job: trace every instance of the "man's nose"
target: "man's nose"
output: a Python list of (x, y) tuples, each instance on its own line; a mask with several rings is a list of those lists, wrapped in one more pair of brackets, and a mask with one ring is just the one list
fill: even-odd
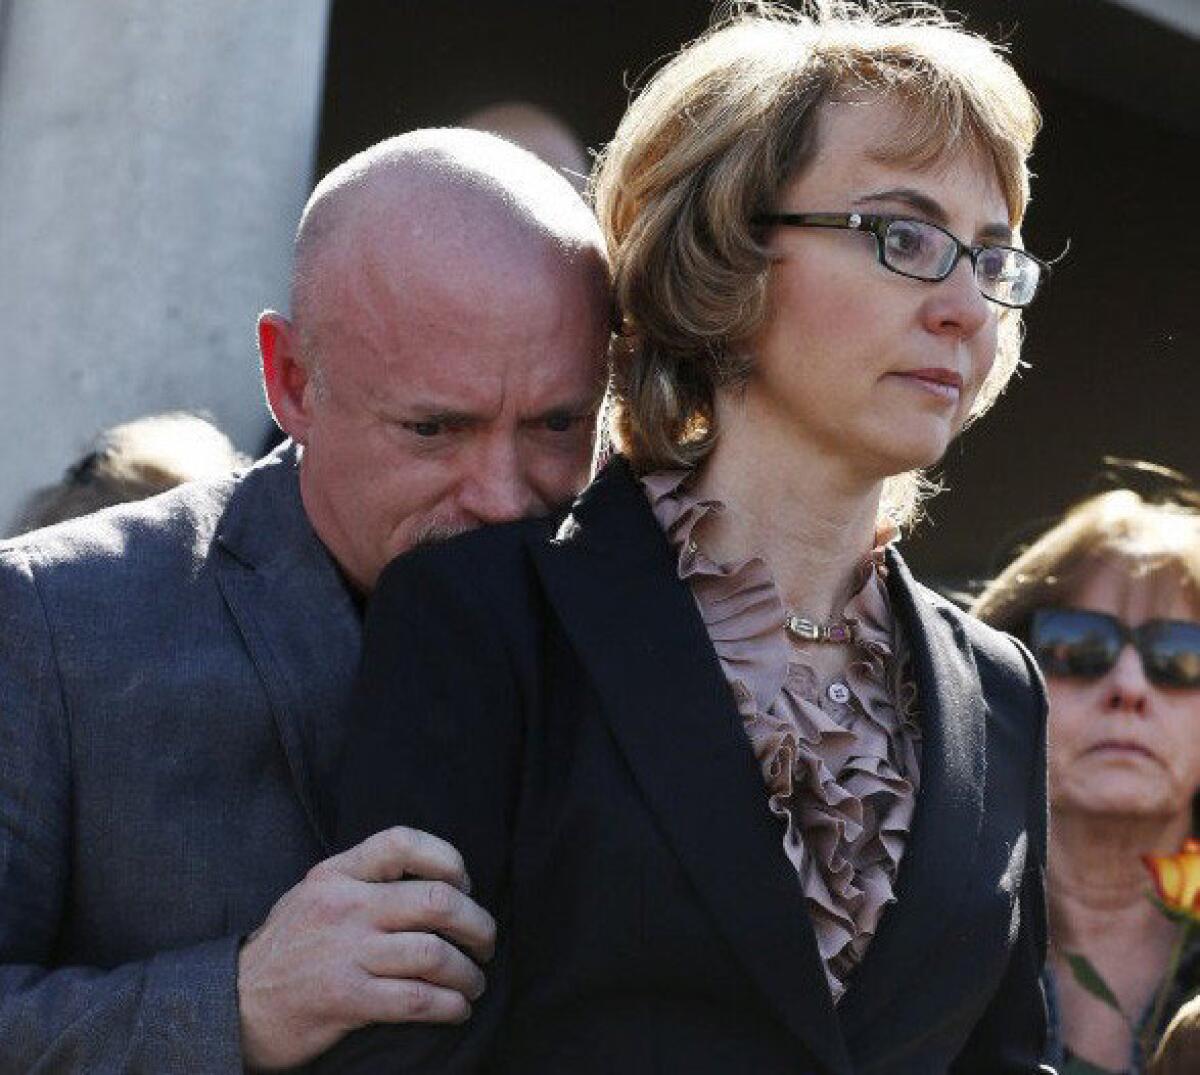
[(488, 438), (470, 461), (470, 472), (465, 476), (460, 497), (461, 508), (481, 524), (508, 522), (534, 514), (538, 507), (536, 497), (525, 476), (517, 445), (508, 437)]
[(1132, 644), (1127, 643), (1123, 648), (1116, 663), (1106, 677), (1106, 704), (1109, 709), (1140, 716), (1146, 713), (1151, 686), (1146, 676), (1141, 657)]

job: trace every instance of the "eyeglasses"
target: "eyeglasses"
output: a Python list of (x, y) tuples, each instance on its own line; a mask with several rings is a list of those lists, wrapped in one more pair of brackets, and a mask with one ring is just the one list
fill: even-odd
[(932, 282), (946, 279), (963, 256), (970, 258), (977, 287), (984, 297), (1004, 307), (1023, 308), (1033, 301), (1044, 273), (1048, 273), (1050, 265), (1026, 251), (1003, 245), (966, 245), (945, 229), (925, 221), (888, 215), (815, 213), (768, 213), (754, 216), (752, 224), (844, 229), (867, 232), (874, 235), (878, 260), (886, 268), (902, 276)]
[(1158, 687), (1200, 688), (1200, 621), (1154, 619), (1132, 629), (1115, 617), (1104, 613), (1068, 608), (1041, 608), (1033, 613), (1029, 642), (1041, 669), (1048, 675), (1095, 679), (1112, 670), (1125, 644), (1132, 644), (1139, 654), (1146, 677)]

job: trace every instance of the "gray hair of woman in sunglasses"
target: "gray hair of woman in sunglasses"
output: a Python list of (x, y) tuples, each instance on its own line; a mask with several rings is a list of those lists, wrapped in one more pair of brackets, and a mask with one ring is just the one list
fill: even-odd
[[(800, 12), (767, 4), (743, 4), (657, 72), (627, 111), (613, 140), (601, 156), (592, 182), (595, 203), (615, 270), (615, 291), (623, 326), (614, 347), (613, 389), (608, 406), (608, 433), (638, 471), (697, 466), (716, 441), (715, 393), (746, 379), (754, 361), (743, 345), (764, 321), (770, 261), (762, 228), (751, 223), (755, 215), (774, 211), (779, 194), (820, 153), (819, 110), (827, 101), (887, 99), (903, 102), (911, 119), (886, 150), (888, 161), (934, 167), (952, 148), (974, 150), (995, 169), (1014, 231), (1018, 231), (1029, 200), (1028, 158), (1040, 121), (1036, 105), (1015, 71), (991, 42), (961, 29), (933, 6), (904, 9), (833, 2), (812, 3)], [(1000, 343), (996, 361), (973, 406), (972, 419), (992, 405), (1018, 366), (1021, 335), (1019, 310), (1000, 313)], [(917, 472), (890, 478), (881, 502), (882, 520), (903, 526), (915, 518), (922, 484)]]
[(1122, 488), (1095, 495), (1077, 504), (1057, 523), (1026, 548), (979, 594), (970, 611), (994, 627), (1024, 636), (1035, 609), (1068, 605), (1082, 584), (1101, 567), (1121, 567), (1132, 577), (1181, 588), (1200, 617), (1200, 495), (1177, 481), (1178, 492), (1163, 499), (1148, 499), (1132, 489)]

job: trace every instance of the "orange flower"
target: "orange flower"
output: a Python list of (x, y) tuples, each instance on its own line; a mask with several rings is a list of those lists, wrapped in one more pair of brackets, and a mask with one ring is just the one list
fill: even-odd
[(1200, 922), (1200, 840), (1189, 837), (1175, 855), (1141, 855), (1143, 862), (1152, 875), (1159, 898), (1169, 911), (1185, 915), (1194, 921)]

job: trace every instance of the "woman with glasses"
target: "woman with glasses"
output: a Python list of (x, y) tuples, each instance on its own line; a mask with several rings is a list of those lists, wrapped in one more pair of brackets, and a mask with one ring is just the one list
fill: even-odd
[[(1050, 701), (1049, 783), (1052, 816), (1049, 881), (1051, 952), (1047, 974), (1053, 1031), (1049, 1059), (1066, 1072), (1141, 1072), (1147, 1060), (1142, 1046), (1153, 1043), (1182, 1000), (1200, 983), (1200, 950), (1186, 953), (1168, 985), (1168, 1002), (1153, 1008), (1171, 961), (1177, 930), (1148, 898), (1150, 880), (1139, 858), (1143, 854), (1173, 854), (1195, 830), (1193, 809), (1200, 786), (1200, 499), (1188, 494), (1163, 501), (1147, 500), (1131, 489), (1118, 489), (1085, 500), (1021, 554), (982, 594), (973, 611), (987, 622), (1026, 638), (1047, 678)], [(1116, 995), (1122, 1014), (1095, 997), (1070, 973), (1069, 954), (1086, 955)]]
[(1016, 365), (1020, 310), (1033, 299), (1044, 268), (1020, 243), (1037, 109), (1014, 71), (987, 42), (954, 28), (932, 10), (916, 18), (828, 5), (820, 17), (762, 13), (757, 6), (690, 45), (653, 77), (629, 109), (594, 178), (597, 209), (608, 240), (620, 317), (608, 420), (617, 451), (561, 524), (531, 523), (465, 536), (394, 564), (382, 579), (367, 627), (362, 680), (342, 778), (341, 839), (400, 822), (438, 832), (462, 849), (477, 898), (498, 917), (500, 944), (485, 991), (465, 1026), (434, 1031), (379, 1027), (346, 1041), (330, 1070), (457, 1070), (655, 1073), (1034, 1072), (1042, 1046), (1043, 698), (1026, 652), (919, 587), (890, 543), (915, 514), (921, 473), (1000, 392)]

